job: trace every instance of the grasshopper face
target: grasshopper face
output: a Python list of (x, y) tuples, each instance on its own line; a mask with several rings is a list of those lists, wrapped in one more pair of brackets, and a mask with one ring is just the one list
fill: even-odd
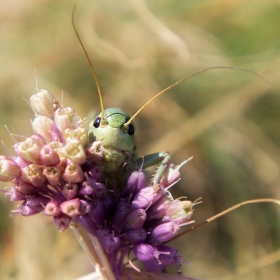
[(134, 127), (133, 123), (126, 127), (124, 125), (130, 118), (127, 113), (122, 110), (118, 108), (109, 108), (104, 110), (104, 114), (105, 120), (102, 120), (102, 113), (99, 114), (94, 120), (90, 122), (89, 127), (89, 137), (90, 141), (98, 140), (102, 141), (103, 147), (111, 149), (131, 153), (132, 153), (135, 147), (136, 140), (134, 132)]

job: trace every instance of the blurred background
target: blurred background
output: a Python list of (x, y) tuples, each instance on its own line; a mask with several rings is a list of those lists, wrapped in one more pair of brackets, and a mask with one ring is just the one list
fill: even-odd
[[(172, 156), (172, 162), (177, 164), (194, 155), (194, 159), (182, 168), (182, 180), (173, 189), (174, 197), (187, 196), (191, 201), (203, 196), (203, 203), (195, 207), (194, 218), (198, 223), (242, 201), (263, 197), (280, 198), (280, 127), (280, 78), (280, 3), (276, 0), (210, 0), (157, 0), (144, 2), (140, 0), (107, 1), (77, 1), (76, 25), (95, 68), (102, 88), (105, 107), (121, 107), (132, 115), (140, 106), (164, 88), (190, 74), (210, 66), (236, 66), (254, 71), (270, 81), (273, 85), (251, 73), (234, 70), (218, 69), (201, 74), (174, 88), (149, 105), (136, 119), (139, 156), (154, 152), (168, 150)], [(0, 135), (6, 146), (10, 148), (14, 143), (4, 128), (4, 124), (21, 135), (27, 136), (32, 133), (30, 124), (33, 114), (26, 100), (35, 92), (37, 79), (38, 88), (48, 89), (59, 101), (63, 97), (63, 104), (74, 107), (81, 117), (85, 117), (92, 108), (99, 109), (96, 87), (87, 62), (71, 25), (72, 1), (36, 0), (1, 0), (0, 19)], [(280, 279), (280, 206), (264, 203), (244, 206), (174, 241), (182, 256), (193, 264), (183, 266), (183, 275), (203, 279)], [(59, 233), (52, 221), (42, 215), (32, 217), (8, 216), (18, 206), (0, 194), (0, 279), (74, 279), (92, 271), (90, 264), (70, 230)], [(1, 154), (8, 154), (4, 147), (0, 147)]]

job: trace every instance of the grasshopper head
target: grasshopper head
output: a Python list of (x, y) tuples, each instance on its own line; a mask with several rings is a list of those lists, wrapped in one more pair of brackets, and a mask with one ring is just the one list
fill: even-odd
[(134, 127), (133, 122), (127, 126), (123, 125), (131, 118), (124, 111), (118, 108), (109, 108), (104, 110), (104, 115), (105, 119), (102, 119), (102, 113), (99, 114), (94, 120), (90, 122), (89, 127), (89, 137), (90, 141), (98, 140), (102, 141), (103, 145), (105, 147), (128, 152), (134, 151), (136, 139), (134, 133)]

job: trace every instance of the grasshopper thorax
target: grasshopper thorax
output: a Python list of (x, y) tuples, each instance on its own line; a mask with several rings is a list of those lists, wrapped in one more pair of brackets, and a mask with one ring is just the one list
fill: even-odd
[(94, 120), (90, 122), (88, 132), (89, 130), (89, 137), (90, 141), (100, 140), (105, 148), (112, 148), (116, 150), (132, 153), (135, 147), (136, 137), (135, 139), (134, 128), (133, 122), (127, 126), (125, 124), (130, 118), (126, 112), (119, 108), (109, 108), (104, 110), (104, 119), (102, 119), (102, 113), (99, 114)]

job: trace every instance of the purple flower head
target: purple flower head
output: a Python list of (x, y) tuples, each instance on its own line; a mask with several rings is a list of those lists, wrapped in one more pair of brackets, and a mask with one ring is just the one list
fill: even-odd
[[(163, 244), (173, 239), (178, 233), (181, 227), (189, 223), (193, 213), (193, 202), (181, 199), (174, 200), (170, 192), (171, 186), (180, 179), (179, 166), (168, 163), (166, 171), (157, 187), (147, 184), (147, 177), (141, 169), (128, 161), (131, 155), (127, 156), (123, 151), (116, 150), (103, 146), (101, 141), (89, 140), (88, 131), (82, 127), (82, 120), (71, 107), (62, 107), (47, 90), (41, 90), (30, 98), (31, 107), (36, 115), (32, 123), (34, 134), (14, 146), (16, 156), (12, 158), (0, 156), (0, 181), (13, 183), (12, 187), (2, 191), (13, 201), (21, 201), (21, 205), (12, 213), (28, 216), (42, 212), (47, 216), (51, 216), (60, 232), (70, 227), (78, 224), (94, 242), (92, 246), (97, 256), (95, 261), (100, 261), (104, 256), (109, 267), (118, 279), (124, 276), (127, 261), (133, 253), (137, 260), (143, 262), (147, 270), (153, 272), (160, 272), (168, 265), (181, 266), (182, 260), (176, 249)], [(112, 174), (108, 174), (109, 166), (117, 164), (111, 160), (115, 156), (120, 156), (118, 164), (121, 168)]]

